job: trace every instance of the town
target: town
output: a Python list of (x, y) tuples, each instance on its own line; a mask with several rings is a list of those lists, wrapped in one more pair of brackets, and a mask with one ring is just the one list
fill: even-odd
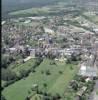
[[(61, 100), (98, 100), (98, 16), (96, 12), (81, 12), (71, 9), (74, 12), (70, 13), (66, 13), (66, 12), (62, 15), (43, 16), (12, 18), (2, 21), (2, 68), (1, 66), (2, 72), (1, 78), (2, 82), (2, 94), (6, 99), (3, 100)], [(12, 98), (15, 96), (15, 99)]]

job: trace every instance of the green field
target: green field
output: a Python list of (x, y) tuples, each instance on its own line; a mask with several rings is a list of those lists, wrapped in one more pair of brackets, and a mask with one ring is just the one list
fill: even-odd
[(96, 93), (98, 96), (98, 89)]
[(87, 13), (85, 13), (84, 12), (83, 17), (91, 22), (96, 23), (94, 24), (98, 25), (98, 15), (91, 15)]
[(6, 82), (7, 81), (2, 80), (1, 83), (2, 88)]
[(54, 13), (54, 14), (59, 12), (63, 10), (65, 10), (67, 9), (60, 5), (56, 5), (54, 6), (47, 6), (41, 7), (31, 8), (23, 10), (14, 11), (9, 13), (8, 14), (12, 16), (26, 15), (47, 15), (53, 13)]
[(22, 70), (27, 70), (31, 69), (34, 64), (35, 64), (35, 60), (33, 58), (28, 61), (24, 63), (20, 64), (12, 64), (10, 67), (15, 73), (20, 74), (18, 73)]
[(48, 13), (49, 12), (49, 8), (44, 7), (42, 8), (32, 8), (24, 10), (21, 10), (9, 13), (9, 15), (19, 15), (24, 14), (22, 15), (27, 14), (35, 14), (44, 13)]
[[(62, 95), (63, 95), (64, 92), (68, 85), (69, 81), (73, 79), (74, 75), (77, 73), (78, 69), (76, 65), (67, 64), (58, 62), (58, 63), (55, 64), (57, 65), (50, 65), (51, 60), (47, 59), (45, 59), (41, 64), (40, 66), (36, 68), (36, 72), (35, 73), (31, 73), (28, 77), (17, 82), (16, 82), (13, 84), (9, 86), (3, 90), (3, 94), (6, 98), (8, 100), (13, 100), (14, 97), (14, 100), (24, 100), (25, 98), (28, 94), (28, 90), (31, 90), (32, 85), (34, 84), (38, 84), (40, 90), (45, 91), (46, 91), (53, 94), (58, 93)], [(41, 74), (43, 73), (41, 73), (42, 71), (45, 72), (47, 70), (51, 71), (50, 72), (50, 75), (46, 75), (46, 73)], [(45, 83), (47, 84), (47, 88), (44, 88), (43, 84)], [(61, 74), (58, 72), (60, 71), (64, 72)], [(72, 69), (71, 70), (71, 65), (74, 68)]]

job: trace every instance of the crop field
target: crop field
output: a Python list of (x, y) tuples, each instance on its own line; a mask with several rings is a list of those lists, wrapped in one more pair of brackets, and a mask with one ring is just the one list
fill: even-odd
[[(58, 93), (62, 95), (63, 95), (64, 92), (68, 86), (69, 82), (73, 79), (74, 75), (77, 73), (78, 69), (76, 65), (68, 64), (67, 65), (64, 61), (64, 63), (56, 62), (57, 63), (52, 65), (50, 64), (52, 61), (48, 59), (44, 59), (44, 61), (36, 68), (35, 72), (31, 73), (30, 74), (27, 78), (21, 80), (16, 82), (13, 84), (9, 86), (3, 90), (3, 94), (6, 98), (8, 100), (13, 100), (14, 97), (14, 100), (24, 100), (28, 95), (28, 91), (31, 91), (31, 88), (33, 84), (37, 84), (39, 88), (39, 90), (44, 91), (48, 91), (46, 92), (54, 94)], [(47, 70), (48, 70), (50, 74), (48, 75), (46, 74)], [(47, 84), (47, 88), (45, 88), (43, 84)], [(25, 69), (27, 68), (26, 66)], [(32, 92), (33, 94), (33, 91)]]

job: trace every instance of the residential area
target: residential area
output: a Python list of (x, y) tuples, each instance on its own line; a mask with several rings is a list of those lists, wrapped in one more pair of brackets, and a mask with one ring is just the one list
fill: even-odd
[(34, 16), (14, 18), (9, 18), (5, 20), (2, 20), (2, 46), (1, 50), (2, 60), (2, 64), (1, 71), (2, 69), (1, 78), (2, 96), (3, 100), (98, 100), (98, 12), (96, 11), (92, 13), (87, 11), (76, 10), (76, 8), (72, 8), (69, 14), (64, 8), (63, 15), (57, 15), (59, 14), (44, 16)]

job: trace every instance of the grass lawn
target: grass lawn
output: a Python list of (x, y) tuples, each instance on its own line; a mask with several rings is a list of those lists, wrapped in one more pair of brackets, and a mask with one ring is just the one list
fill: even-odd
[[(75, 65), (67, 64), (63, 63), (59, 63), (58, 61), (57, 65), (50, 65), (50, 61), (51, 62), (49, 59), (45, 59), (41, 64), (40, 66), (36, 68), (36, 72), (35, 73), (31, 73), (27, 78), (24, 79), (26, 80), (23, 79), (11, 85), (3, 90), (3, 94), (6, 98), (8, 100), (13, 100), (14, 97), (14, 100), (24, 100), (25, 98), (28, 94), (28, 90), (30, 90), (33, 84), (38, 84), (40, 90), (44, 91), (48, 91), (48, 92), (53, 94), (58, 93), (63, 94), (65, 90), (68, 85), (69, 81), (71, 80), (78, 70), (77, 66)], [(50, 71), (50, 75), (46, 75), (45, 73), (42, 74), (41, 72), (43, 72), (41, 71), (46, 72), (46, 70), (49, 70)], [(43, 83), (46, 83), (47, 84), (47, 88), (45, 89), (43, 85)], [(70, 66), (73, 66), (73, 69), (70, 69)], [(58, 72), (60, 71), (64, 72), (61, 74)]]
[(85, 18), (91, 22), (92, 22), (98, 25), (98, 16), (96, 15), (90, 15), (86, 13), (84, 13), (83, 17), (84, 15), (84, 19)]
[(96, 93), (98, 96), (98, 89)]
[(15, 71), (18, 75), (20, 71), (23, 70), (28, 70), (34, 65), (35, 59), (31, 58), (33, 59), (31, 59), (24, 63), (20, 64), (15, 64), (10, 67), (14, 67), (13, 70), (14, 71)]
[(1, 86), (5, 86), (4, 85), (6, 82), (7, 81), (1, 80)]
[(48, 13), (49, 12), (49, 8), (45, 8), (47, 7), (43, 8), (45, 7), (41, 8), (32, 8), (24, 10), (21, 10), (9, 13), (10, 15), (14, 15), (27, 14), (33, 14), (44, 13)]

